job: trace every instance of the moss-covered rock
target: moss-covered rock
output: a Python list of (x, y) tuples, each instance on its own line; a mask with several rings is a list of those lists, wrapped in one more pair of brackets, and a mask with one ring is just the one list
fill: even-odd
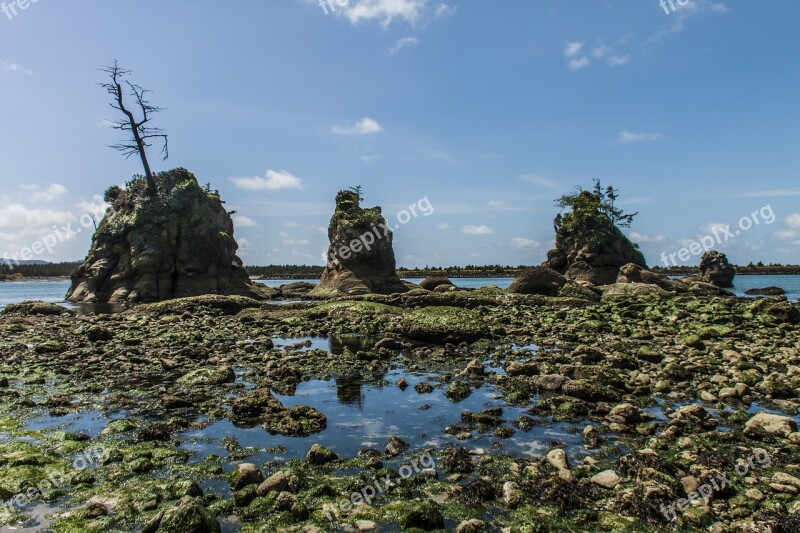
[(395, 258), (392, 246), (393, 235), (381, 213), (381, 207), (365, 209), (360, 206), (361, 197), (358, 191), (344, 190), (337, 194), (335, 211), (330, 223), (328, 232), (330, 243), (327, 255), (327, 264), (321, 276), (320, 284), (309, 294), (319, 296), (333, 296), (343, 294), (360, 294), (373, 293), (386, 294), (406, 292), (408, 289), (397, 275)]
[(26, 301), (15, 304), (10, 304), (0, 311), (0, 315), (11, 316), (56, 316), (65, 314), (74, 316), (75, 312), (64, 307), (56, 304), (39, 301)]
[(202, 188), (193, 174), (184, 169), (175, 169), (154, 176), (158, 191), (150, 196), (143, 178), (134, 179), (126, 190), (115, 196), (112, 208), (102, 220), (96, 232), (87, 258), (74, 274), (67, 299), (76, 302), (153, 302), (172, 298), (205, 294), (235, 294), (262, 297), (262, 286), (251, 283), (236, 252), (238, 246), (233, 237), (233, 222), (218, 195)]
[(481, 319), (480, 315), (474, 311), (452, 307), (443, 307), (435, 306), (416, 310), (404, 316), (402, 324), (404, 334), (411, 339), (430, 342), (451, 342), (474, 341), (490, 336), (490, 331), (485, 321)]

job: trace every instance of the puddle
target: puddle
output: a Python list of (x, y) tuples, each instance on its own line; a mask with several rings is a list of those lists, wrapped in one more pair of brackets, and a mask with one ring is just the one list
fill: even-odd
[(336, 355), (341, 355), (346, 348), (353, 352), (371, 349), (379, 339), (377, 338), (355, 335), (341, 335), (343, 336), (285, 338), (277, 337), (272, 339), (276, 347), (285, 349), (286, 351), (297, 352), (306, 352), (311, 350), (320, 349)]

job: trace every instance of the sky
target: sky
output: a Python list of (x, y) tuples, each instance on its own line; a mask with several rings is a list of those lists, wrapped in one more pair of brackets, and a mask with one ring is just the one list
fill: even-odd
[(638, 215), (626, 233), (641, 246), (649, 264), (699, 264), (700, 254), (677, 252), (709, 237), (733, 262), (800, 263), (800, 31), (800, 4), (795, 0), (672, 0), (614, 0), (330, 0), (206, 1), (0, 0), (0, 123), (0, 257), (17, 257), (24, 248), (43, 261), (80, 260), (89, 249), (92, 227), (86, 214), (101, 209), (103, 192), (143, 171), (135, 157), (127, 160), (108, 146), (121, 139), (106, 120), (117, 119), (99, 82), (105, 81), (98, 69), (116, 59), (164, 110), (155, 119), (169, 134), (170, 158), (162, 162), (156, 149), (149, 157), (155, 171), (184, 166), (219, 192), (234, 215), (239, 254), (246, 264), (322, 264), (336, 191), (361, 184), (367, 206), (379, 205), (395, 230), (394, 245), (398, 265), (541, 264), (554, 240), (555, 199), (597, 179), (620, 190), (620, 206)]

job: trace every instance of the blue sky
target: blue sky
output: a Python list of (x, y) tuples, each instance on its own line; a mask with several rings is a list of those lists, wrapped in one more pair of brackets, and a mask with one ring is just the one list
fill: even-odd
[[(141, 168), (107, 147), (119, 138), (103, 120), (112, 117), (97, 68), (115, 59), (134, 72), (132, 80), (154, 91), (152, 101), (166, 108), (157, 121), (170, 135), (170, 160), (162, 163), (154, 152), (150, 160), (158, 171), (182, 165), (221, 192), (230, 209), (235, 209), (240, 255), (247, 264), (292, 263), (321, 264), (336, 190), (361, 184), (368, 205), (380, 205), (391, 222), (402, 209), (427, 197), (435, 212), (412, 219), (395, 233), (395, 249), (399, 265), (539, 264), (553, 241), (554, 198), (596, 178), (620, 188), (625, 209), (641, 212), (628, 232), (640, 244), (651, 266), (688, 243), (769, 205), (774, 217), (716, 246), (736, 261), (800, 262), (800, 110), (799, 3), (795, 1), (691, 0), (674, 12), (653, 0), (337, 0), (327, 14), (314, 0), (222, 1), (189, 0), (120, 2), (39, 0), (22, 10), (15, 0), (10, 16), (0, 14), (0, 256), (11, 256), (72, 221), (74, 228), (108, 186), (123, 183)], [(52, 261), (81, 259), (89, 246), (89, 232), (84, 231), (34, 258)]]

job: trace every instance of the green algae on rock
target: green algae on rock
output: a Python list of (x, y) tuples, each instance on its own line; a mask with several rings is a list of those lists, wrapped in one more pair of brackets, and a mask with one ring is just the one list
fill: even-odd
[(476, 311), (452, 307), (432, 306), (412, 311), (403, 317), (402, 326), (404, 334), (411, 339), (429, 342), (452, 342), (473, 341), (492, 336), (486, 323)]

